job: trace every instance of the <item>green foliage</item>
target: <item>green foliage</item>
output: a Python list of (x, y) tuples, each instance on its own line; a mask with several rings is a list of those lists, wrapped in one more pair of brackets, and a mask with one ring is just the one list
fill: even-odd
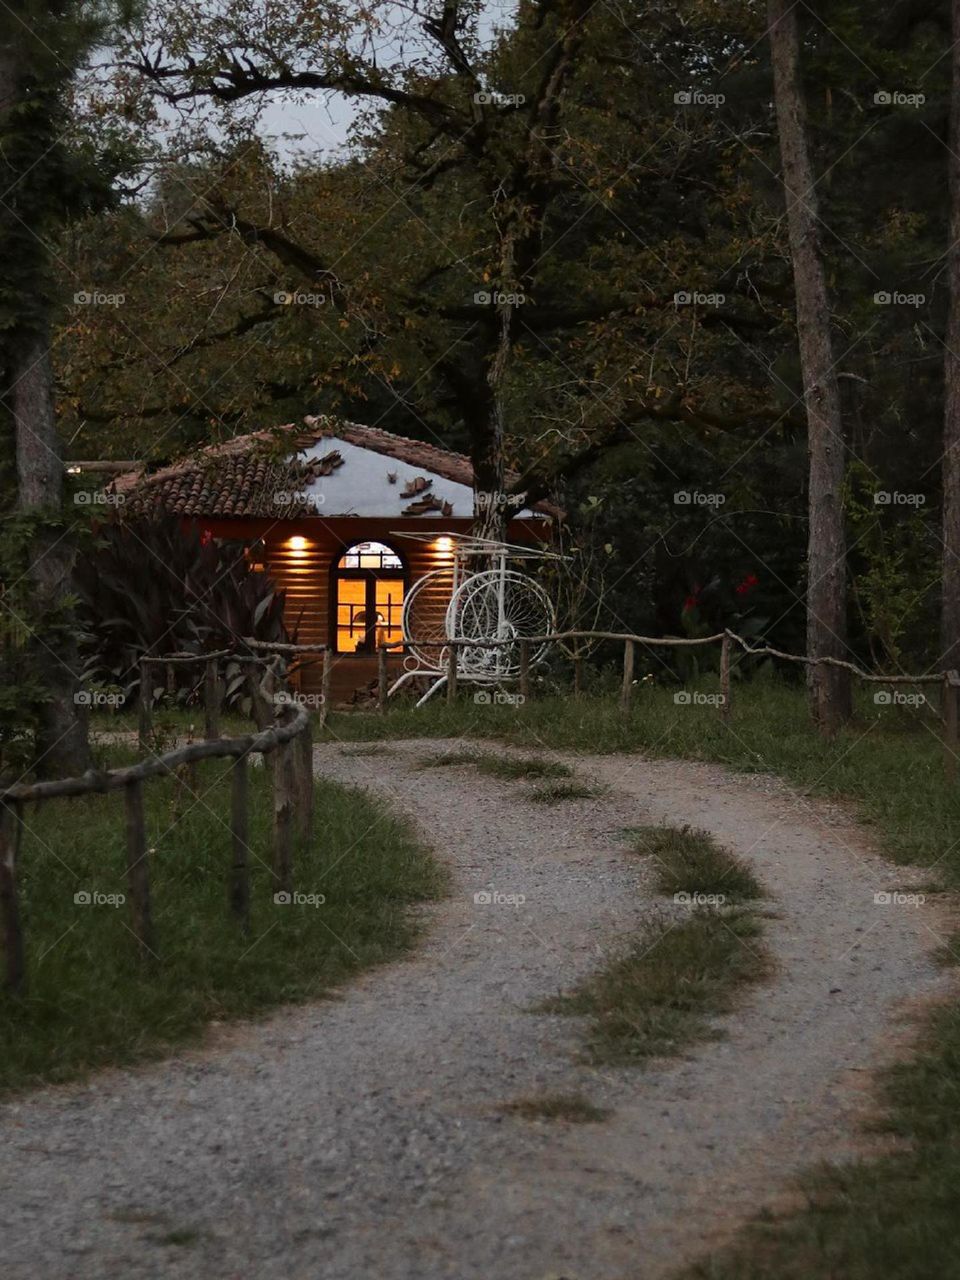
[[(204, 538), (195, 526), (185, 529), (180, 519), (169, 517), (146, 521), (114, 522), (99, 529), (93, 546), (76, 567), (79, 593), (78, 618), (81, 627), (85, 684), (118, 687), (129, 701), (138, 687), (140, 655), (179, 652), (199, 653), (234, 647), (245, 637), (273, 641), (288, 640), (283, 620), (284, 593), (276, 590), (268, 575), (251, 570), (242, 545)], [(245, 677), (239, 666), (228, 666), (226, 692), (228, 706), (241, 696)], [(181, 697), (187, 697), (203, 674), (197, 668), (177, 670)]]

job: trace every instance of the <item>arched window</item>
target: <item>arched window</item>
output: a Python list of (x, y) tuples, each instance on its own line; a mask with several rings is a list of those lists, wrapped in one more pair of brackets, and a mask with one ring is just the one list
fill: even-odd
[(405, 581), (402, 561), (392, 548), (380, 542), (361, 542), (349, 547), (341, 556), (335, 568), (334, 585), (336, 627), (335, 646), (337, 653), (373, 653), (379, 644), (402, 640), (401, 616)]

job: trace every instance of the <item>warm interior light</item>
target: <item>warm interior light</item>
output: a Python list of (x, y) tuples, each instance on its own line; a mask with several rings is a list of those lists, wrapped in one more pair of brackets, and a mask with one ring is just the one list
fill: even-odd
[(441, 536), (436, 541), (436, 548), (441, 552), (449, 553), (453, 547), (453, 539), (447, 536)]
[(288, 539), (288, 545), (292, 551), (302, 551), (306, 549), (307, 541), (305, 537), (301, 536), (293, 536)]

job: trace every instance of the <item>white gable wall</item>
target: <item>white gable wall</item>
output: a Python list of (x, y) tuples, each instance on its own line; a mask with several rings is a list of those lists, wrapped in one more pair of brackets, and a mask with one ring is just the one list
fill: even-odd
[[(451, 504), (453, 518), (468, 519), (473, 516), (473, 492), (470, 487), (442, 477), (437, 474), (334, 437), (324, 438), (301, 452), (301, 456), (309, 461), (319, 460), (336, 450), (344, 461), (331, 475), (319, 477), (303, 491), (304, 499), (313, 503), (319, 516), (357, 516), (391, 518), (404, 516), (405, 510), (416, 498), (401, 501), (401, 493), (419, 476), (432, 481), (430, 487), (416, 497), (428, 495)], [(509, 518), (529, 517), (535, 514), (527, 509), (519, 510), (507, 508)], [(440, 512), (428, 512), (425, 518), (439, 518)], [(389, 483), (388, 473), (397, 475), (394, 484)]]

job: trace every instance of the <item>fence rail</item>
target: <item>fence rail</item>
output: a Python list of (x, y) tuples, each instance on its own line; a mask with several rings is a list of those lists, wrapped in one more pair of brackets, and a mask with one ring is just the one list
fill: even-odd
[[(282, 681), (284, 661), (279, 653), (269, 659), (244, 659), (267, 666), (259, 686), (250, 691), (269, 710), (274, 723), (248, 734), (230, 738), (219, 737), (218, 658), (238, 656), (231, 649), (208, 654), (147, 656), (139, 662), (142, 682), (151, 663), (190, 662), (205, 664), (206, 738), (113, 770), (89, 770), (79, 777), (33, 782), (17, 782), (0, 787), (0, 922), (5, 958), (5, 985), (10, 992), (21, 994), (26, 984), (23, 931), (17, 881), (24, 804), (117, 791), (124, 793), (126, 840), (126, 872), (133, 934), (144, 963), (157, 958), (150, 894), (149, 851), (146, 835), (144, 784), (159, 776), (181, 777), (184, 769), (193, 770), (200, 761), (217, 758), (232, 759), (228, 891), (229, 909), (243, 931), (250, 929), (248, 757), (255, 755), (273, 759), (273, 834), (272, 867), (276, 891), (292, 893), (294, 850), (298, 838), (306, 845), (311, 836), (313, 813), (312, 725), (306, 707), (276, 695), (275, 685)], [(142, 686), (139, 740), (142, 748), (149, 746), (149, 714), (143, 714), (153, 695), (149, 681)]]
[[(389, 652), (430, 649), (446, 650), (446, 691), (448, 701), (455, 701), (458, 690), (457, 649), (519, 647), (519, 686), (524, 697), (529, 696), (531, 647), (571, 640), (619, 642), (624, 646), (622, 676), (619, 704), (622, 714), (630, 713), (634, 684), (636, 647), (684, 648), (720, 645), (720, 686), (719, 715), (728, 721), (732, 712), (731, 676), (736, 645), (747, 657), (770, 657), (804, 666), (828, 665), (849, 671), (856, 678), (864, 683), (886, 685), (936, 685), (940, 687), (945, 770), (949, 779), (956, 779), (960, 757), (960, 674), (955, 670), (917, 674), (905, 673), (870, 673), (850, 662), (830, 656), (813, 657), (788, 653), (768, 645), (753, 646), (747, 639), (728, 629), (703, 637), (649, 637), (631, 633), (588, 630), (571, 630), (521, 638), (489, 639), (452, 638), (434, 641), (394, 641), (378, 646), (378, 710), (385, 715), (389, 697), (386, 656)], [(579, 691), (579, 666), (575, 659), (575, 685)]]

